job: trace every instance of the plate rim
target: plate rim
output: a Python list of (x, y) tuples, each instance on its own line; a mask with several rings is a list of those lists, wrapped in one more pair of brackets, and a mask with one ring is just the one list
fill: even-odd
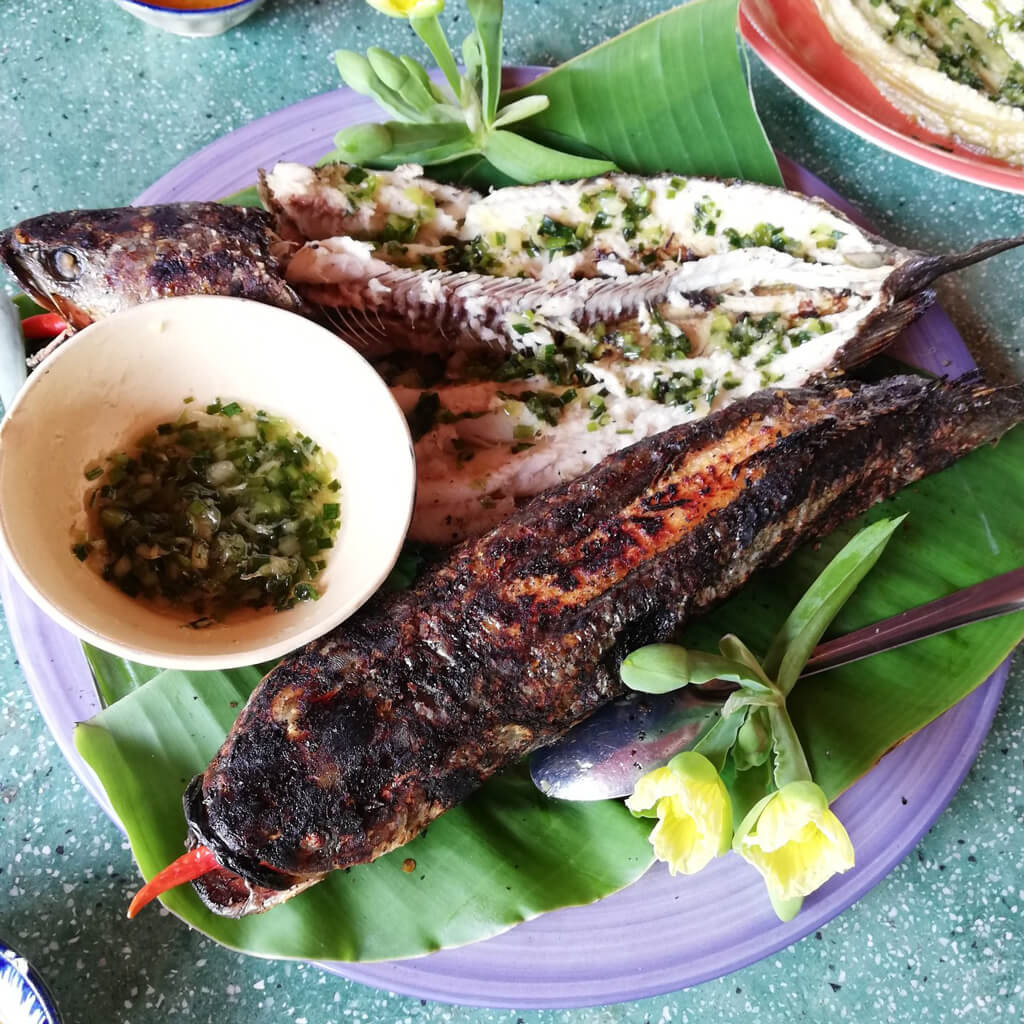
[[(569, 908), (551, 912), (487, 940), (420, 958), (364, 964), (341, 962), (317, 962), (317, 966), (340, 976), (405, 995), (458, 1005), (474, 1005), (492, 1008), (553, 1009), (600, 1005), (661, 995), (718, 978), (772, 955), (812, 932), (856, 902), (902, 861), (948, 805), (983, 745), (1000, 700), (1010, 664), (1005, 660), (986, 681), (959, 703), (886, 757), (848, 792), (857, 789), (886, 765), (908, 756), (937, 731), (963, 728), (970, 740), (960, 746), (941, 787), (935, 788), (911, 824), (899, 831), (900, 840), (882, 858), (827, 886), (793, 923), (773, 928), (768, 943), (762, 942), (764, 931), (747, 941), (747, 948), (722, 964), (681, 978), (644, 972), (641, 966), (627, 977), (582, 983), (550, 983), (540, 991), (522, 976), (489, 978), (486, 984), (463, 973), (462, 988), (456, 967), (463, 952), (521, 940), (529, 947), (533, 932), (542, 932), (557, 915), (588, 913), (592, 908)], [(241, 135), (263, 141), (276, 137), (278, 124), (311, 121), (324, 108), (341, 123), (362, 98), (340, 89), (303, 100), (259, 118), (215, 140), (183, 160), (141, 194), (135, 202), (172, 201), (187, 193), (195, 171), (218, 160), (221, 150), (235, 148)], [(52, 693), (47, 693), (46, 667), (22, 649), (31, 630), (59, 643), (63, 631), (36, 609), (43, 622), (32, 622), (33, 603), (13, 589), (5, 572), (0, 585), (15, 645), (32, 692), (50, 732), (87, 790), (117, 823), (97, 781), (74, 749), (69, 730), (58, 728)], [(545, 68), (506, 68), (508, 84), (520, 84)], [(632, 886), (600, 902), (633, 892), (660, 872), (656, 868)], [(90, 687), (94, 686), (81, 649), (71, 637)], [(956, 341), (963, 343), (952, 324), (938, 311)], [(827, 186), (805, 173), (831, 196), (835, 196)]]

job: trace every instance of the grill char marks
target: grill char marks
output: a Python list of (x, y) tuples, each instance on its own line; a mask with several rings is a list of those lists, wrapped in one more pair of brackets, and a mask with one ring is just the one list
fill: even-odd
[(586, 476), (542, 495), (496, 530), (458, 548), (412, 590), (378, 600), (334, 632), (282, 662), (255, 691), (220, 752), (186, 795), (191, 842), (209, 845), (226, 868), (197, 881), (200, 894), (217, 913), (236, 915), (262, 909), (337, 868), (369, 861), (405, 842), (498, 770), (558, 736), (621, 691), (617, 670), (624, 655), (641, 644), (668, 639), (677, 627), (737, 590), (757, 568), (779, 562), (797, 546), (1008, 429), (1024, 415), (1022, 388), (994, 390), (972, 382), (943, 386), (904, 376), (875, 385), (841, 385), (756, 395), (708, 418), (671, 429), (612, 456)]

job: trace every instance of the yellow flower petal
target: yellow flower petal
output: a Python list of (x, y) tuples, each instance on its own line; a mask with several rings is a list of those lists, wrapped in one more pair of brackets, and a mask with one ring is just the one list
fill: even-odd
[(659, 820), (650, 836), (656, 857), (668, 864), (670, 872), (695, 873), (729, 848), (732, 830), (732, 814), (728, 794), (713, 765), (700, 754), (685, 751), (664, 767), (648, 773), (639, 780), (633, 794), (625, 803), (634, 815), (657, 816)]
[(415, 16), (420, 17), (426, 17), (440, 13), (444, 6), (443, 0), (367, 0), (368, 4), (377, 10), (389, 16), (407, 18)]
[(795, 782), (783, 787), (765, 807), (757, 821), (756, 829), (759, 847), (766, 850), (773, 850), (791, 841), (804, 826), (828, 810), (828, 804), (823, 792), (817, 785), (807, 782)]
[(681, 790), (681, 782), (677, 774), (668, 765), (647, 773), (638, 780), (633, 793), (625, 802), (628, 809), (636, 815), (651, 815), (661, 798), (679, 794)]
[(808, 895), (837, 873), (845, 871), (854, 866), (854, 849), (845, 828), (828, 806), (824, 792), (812, 782), (790, 783), (758, 805), (742, 823), (734, 841), (734, 848), (761, 873), (774, 900), (790, 900)]

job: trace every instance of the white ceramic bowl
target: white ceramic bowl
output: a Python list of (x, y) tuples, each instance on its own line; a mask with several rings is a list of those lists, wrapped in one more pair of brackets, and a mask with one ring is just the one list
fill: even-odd
[[(0, 425), (0, 551), (25, 590), (50, 615), (81, 638), (117, 654), (155, 666), (214, 669), (253, 664), (279, 656), (319, 636), (351, 615), (381, 585), (397, 558), (409, 524), (415, 489), (415, 463), (407, 422), (380, 377), (356, 351), (312, 320), (237, 297), (192, 296), (151, 302), (93, 324), (64, 344), (30, 377)], [(195, 630), (184, 626), (188, 613), (177, 620), (129, 597), (71, 554), (75, 528), (85, 524), (86, 469), (104, 456), (129, 446), (140, 434), (180, 412), (184, 397), (195, 396), (197, 407), (218, 397), (282, 416), (337, 458), (342, 523), (318, 585), (321, 597), (286, 610)]]
[(192, 37), (208, 37), (218, 35), (239, 24), (262, 6), (265, 0), (240, 0), (224, 3), (220, 6), (202, 9), (173, 9), (138, 0), (115, 0), (118, 6), (150, 25), (175, 34)]

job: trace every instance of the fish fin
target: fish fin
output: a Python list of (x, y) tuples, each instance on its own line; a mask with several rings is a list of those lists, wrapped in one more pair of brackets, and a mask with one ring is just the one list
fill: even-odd
[(834, 362), (838, 369), (847, 370), (863, 364), (883, 351), (912, 323), (918, 319), (935, 301), (936, 296), (934, 290), (926, 289), (911, 294), (887, 307), (874, 311), (866, 320), (857, 335), (840, 350)]

